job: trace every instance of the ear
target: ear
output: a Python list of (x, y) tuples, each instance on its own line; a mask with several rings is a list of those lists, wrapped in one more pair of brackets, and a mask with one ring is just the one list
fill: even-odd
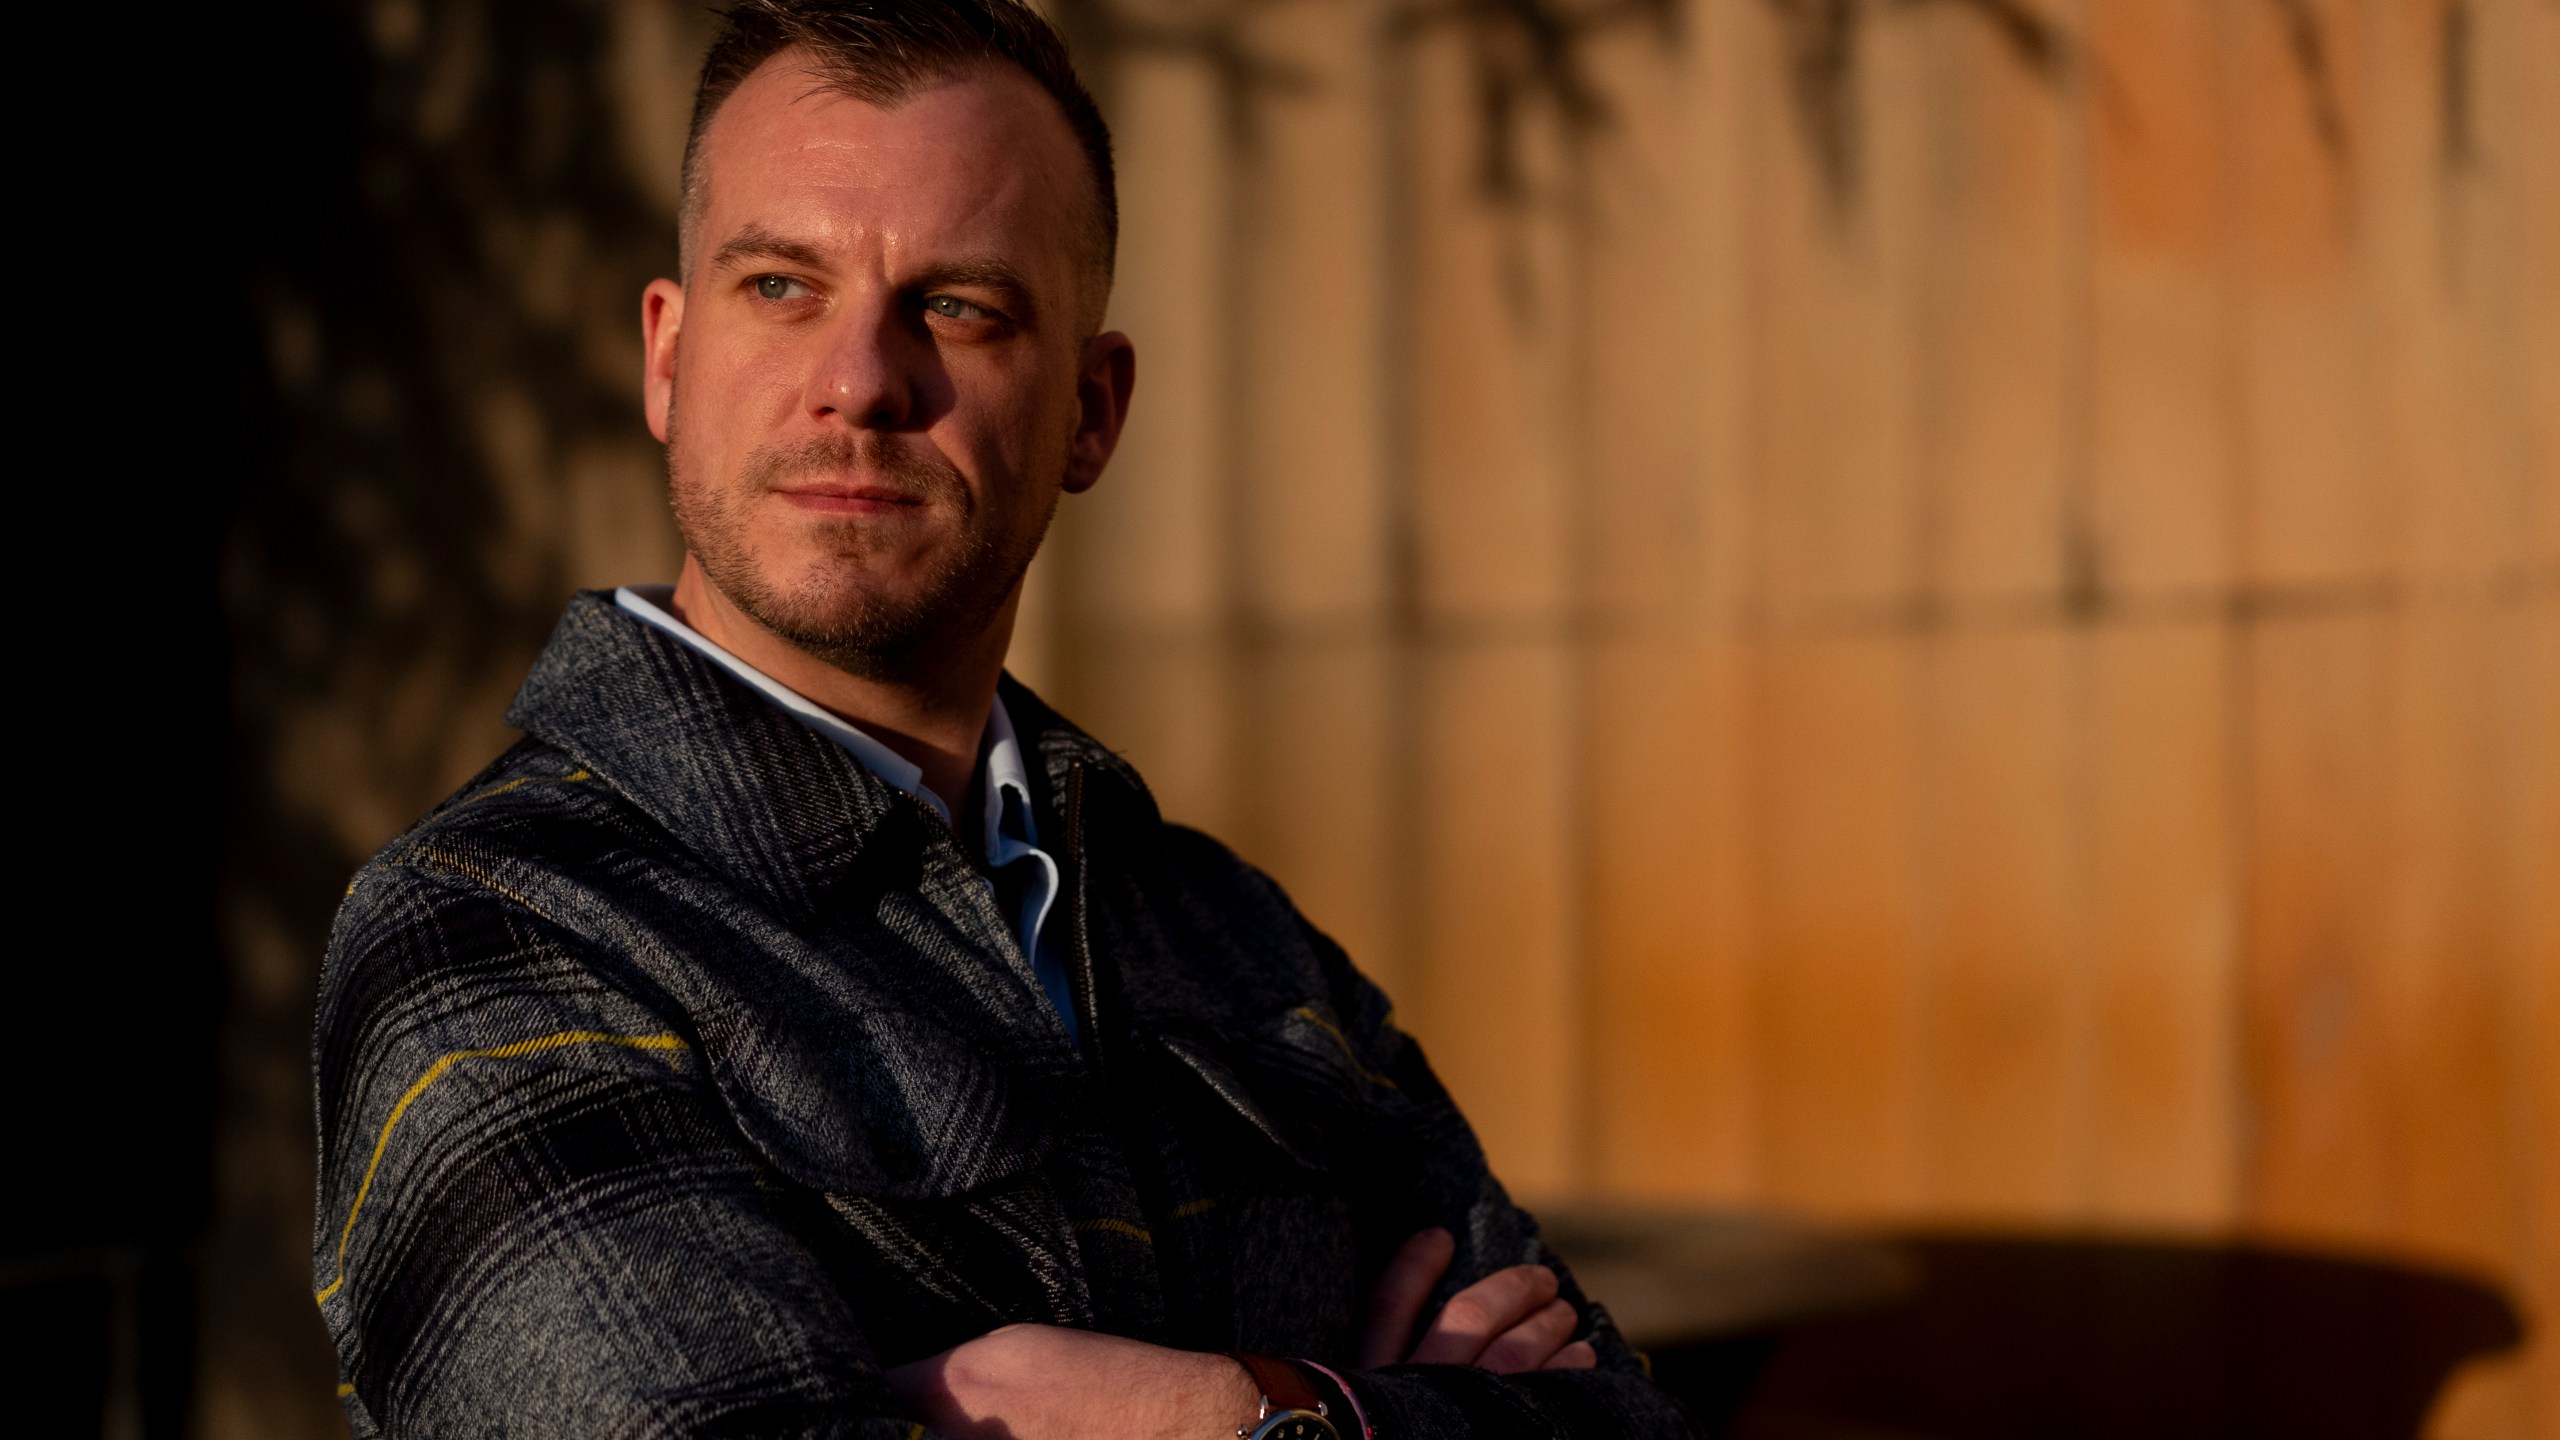
[(685, 301), (685, 292), (675, 281), (660, 279), (651, 281), (642, 295), (641, 316), (644, 350), (643, 400), (646, 419), (651, 432), (662, 445), (668, 440), (675, 379), (677, 343)]
[(1085, 343), (1078, 381), (1078, 414), (1062, 487), (1070, 495), (1090, 489), (1099, 479), (1114, 451), (1126, 417), (1134, 385), (1134, 346), (1123, 333), (1104, 332)]

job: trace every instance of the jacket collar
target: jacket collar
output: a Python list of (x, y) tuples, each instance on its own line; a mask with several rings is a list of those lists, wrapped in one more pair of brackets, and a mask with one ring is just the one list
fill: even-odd
[(815, 914), (865, 849), (878, 843), (885, 828), (923, 821), (922, 808), (867, 772), (854, 758), (688, 647), (616, 606), (609, 592), (583, 590), (573, 598), (509, 708), (506, 722), (565, 752), (639, 807), (683, 844), (784, 915), (802, 919)]
[[(565, 752), (631, 801), (687, 847), (788, 916), (814, 915), (866, 849), (926, 819), (922, 803), (905, 798), (845, 752), (705, 657), (619, 607), (610, 591), (575, 594), (509, 708), (506, 722)], [(1044, 787), (1043, 843), (1063, 847), (1069, 838), (1051, 817), (1062, 817), (1075, 771), (1084, 771), (1087, 832), (1156, 823), (1156, 804), (1135, 770), (1008, 675), (999, 683), (1026, 761)]]
[[(1154, 798), (1136, 771), (1128, 762), (1063, 717), (1009, 674), (999, 678), (999, 693), (1019, 739), (1027, 764), (1038, 766), (1046, 808), (1062, 816), (1076, 771), (1084, 771), (1088, 802), (1101, 804), (1087, 823), (1153, 825), (1160, 819)], [(1067, 845), (1065, 833), (1043, 829), (1044, 844)]]

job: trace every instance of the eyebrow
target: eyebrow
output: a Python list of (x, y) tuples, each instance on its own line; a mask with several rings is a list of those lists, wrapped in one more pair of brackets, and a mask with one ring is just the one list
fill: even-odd
[(906, 289), (922, 291), (951, 287), (966, 287), (993, 291), (1002, 297), (1000, 303), (1020, 323), (1030, 323), (1038, 306), (1031, 288), (1018, 271), (999, 260), (956, 260), (928, 265), (906, 280)]
[(769, 260), (810, 269), (824, 269), (826, 256), (815, 246), (803, 241), (794, 240), (758, 225), (751, 224), (723, 244), (711, 257), (709, 268), (715, 271), (729, 268), (749, 260)]

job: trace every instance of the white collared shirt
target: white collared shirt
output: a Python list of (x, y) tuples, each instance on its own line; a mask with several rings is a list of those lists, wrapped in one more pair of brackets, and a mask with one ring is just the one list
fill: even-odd
[[(981, 748), (982, 838), (989, 871), (1001, 871), (1018, 863), (1032, 867), (1023, 877), (1019, 914), (1013, 917), (1019, 945), (1072, 1040), (1079, 1028), (1069, 984), (1059, 956), (1043, 933), (1060, 888), (1060, 869), (1054, 857), (1038, 846), (1029, 775), (1008, 713), (999, 695), (993, 700)], [(667, 607), (674, 591), (671, 585), (623, 586), (615, 592), (619, 607), (670, 635), (722, 667), (818, 733), (836, 742), (879, 779), (925, 803), (948, 825), (953, 817), (945, 801), (922, 783), (921, 769), (857, 728), (746, 663), (675, 617)], [(991, 893), (1002, 895), (990, 879)]]

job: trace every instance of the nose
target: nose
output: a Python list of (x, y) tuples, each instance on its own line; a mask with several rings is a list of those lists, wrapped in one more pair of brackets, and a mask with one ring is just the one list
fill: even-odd
[(896, 430), (908, 427), (916, 416), (920, 354), (895, 315), (884, 308), (856, 307), (831, 328), (820, 361), (812, 373), (804, 401), (812, 417), (823, 422), (841, 419), (858, 429)]

